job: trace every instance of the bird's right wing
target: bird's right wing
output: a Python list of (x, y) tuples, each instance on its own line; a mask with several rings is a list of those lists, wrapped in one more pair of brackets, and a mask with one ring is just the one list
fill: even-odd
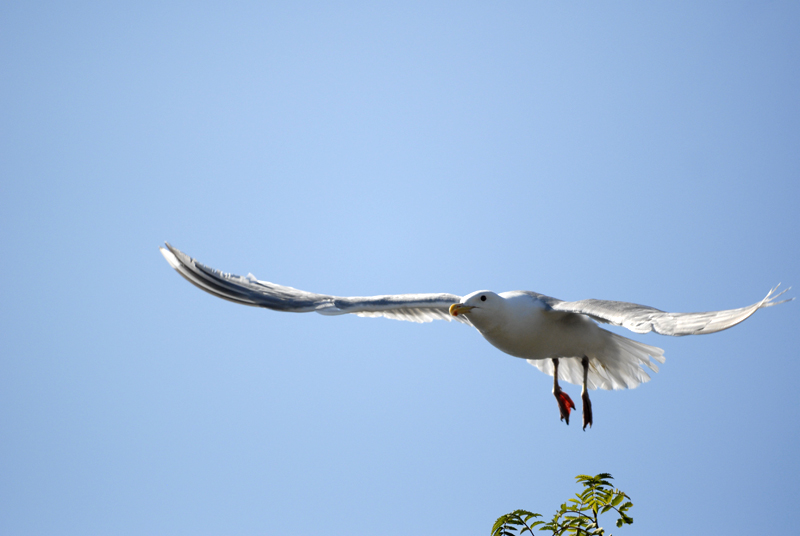
[(652, 331), (664, 335), (678, 336), (713, 333), (729, 328), (745, 320), (759, 309), (779, 304), (793, 299), (774, 301), (789, 289), (776, 293), (778, 286), (775, 286), (764, 299), (752, 305), (736, 309), (695, 313), (670, 313), (646, 306), (625, 302), (590, 299), (570, 302), (556, 300), (551, 304), (552, 310), (584, 314), (600, 322), (624, 327), (636, 333), (646, 333)]
[(261, 307), (284, 312), (315, 312), (326, 315), (355, 314), (359, 316), (378, 316), (415, 322), (429, 322), (436, 319), (455, 320), (469, 324), (469, 320), (463, 314), (455, 318), (449, 314), (449, 306), (460, 301), (460, 296), (449, 294), (410, 294), (363, 297), (343, 297), (313, 293), (257, 279), (251, 275), (244, 277), (221, 272), (200, 263), (167, 243), (159, 249), (167, 261), (180, 275), (199, 288), (217, 297), (245, 305)]

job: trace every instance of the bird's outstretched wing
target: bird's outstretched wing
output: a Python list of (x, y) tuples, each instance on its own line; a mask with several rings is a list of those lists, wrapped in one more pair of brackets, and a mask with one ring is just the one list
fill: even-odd
[(315, 312), (326, 315), (355, 314), (359, 316), (378, 316), (415, 322), (429, 322), (436, 319), (453, 320), (469, 323), (463, 314), (455, 318), (449, 314), (449, 306), (459, 302), (461, 297), (451, 294), (411, 294), (362, 297), (342, 297), (313, 293), (256, 279), (251, 275), (245, 277), (224, 273), (206, 266), (166, 243), (160, 250), (167, 261), (177, 272), (191, 283), (213, 295), (236, 303), (287, 312)]
[(624, 327), (636, 333), (646, 333), (652, 331), (663, 335), (678, 336), (714, 333), (731, 327), (745, 320), (759, 309), (790, 301), (795, 298), (779, 301), (774, 301), (789, 289), (776, 293), (779, 285), (772, 289), (764, 299), (752, 305), (735, 309), (696, 313), (669, 313), (650, 307), (625, 302), (590, 299), (570, 302), (555, 300), (548, 304), (553, 310), (584, 314), (600, 322)]

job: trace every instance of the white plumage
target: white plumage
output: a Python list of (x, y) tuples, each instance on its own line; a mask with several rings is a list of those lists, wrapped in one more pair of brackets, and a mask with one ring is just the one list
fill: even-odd
[(774, 287), (765, 298), (755, 304), (737, 309), (699, 313), (669, 313), (650, 307), (624, 302), (591, 299), (569, 302), (528, 291), (514, 291), (497, 294), (490, 291), (478, 291), (463, 297), (451, 294), (411, 294), (362, 297), (342, 297), (312, 293), (256, 279), (252, 274), (244, 277), (223, 273), (203, 265), (166, 243), (160, 251), (172, 267), (191, 283), (215, 296), (241, 304), (289, 312), (315, 312), (325, 315), (354, 314), (367, 317), (379, 316), (415, 322), (429, 322), (433, 320), (455, 320), (474, 326), (488, 342), (509, 355), (526, 359), (544, 373), (553, 375), (557, 366), (558, 374), (553, 386), (563, 418), (568, 419), (572, 401), (559, 389), (558, 378), (584, 386), (584, 427), (591, 422), (591, 407), (586, 389), (615, 389), (632, 388), (651, 379), (646, 370), (658, 372), (655, 362), (664, 363), (663, 350), (621, 336), (601, 328), (596, 322), (622, 326), (636, 333), (651, 332), (674, 336), (711, 333), (732, 327), (746, 319), (760, 309), (788, 301), (776, 301), (785, 291), (778, 293)]

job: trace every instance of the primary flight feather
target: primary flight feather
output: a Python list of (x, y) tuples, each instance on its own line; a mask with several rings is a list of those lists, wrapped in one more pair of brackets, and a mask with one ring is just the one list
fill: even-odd
[(169, 264), (188, 281), (212, 295), (241, 304), (288, 312), (315, 312), (325, 315), (355, 314), (359, 316), (378, 316), (416, 322), (428, 322), (439, 319), (460, 321), (476, 328), (488, 342), (504, 352), (527, 360), (541, 371), (554, 377), (553, 389), (562, 419), (569, 423), (570, 411), (576, 406), (558, 384), (559, 378), (571, 383), (582, 385), (583, 426), (592, 425), (592, 410), (588, 390), (632, 388), (651, 379), (644, 368), (658, 372), (655, 362), (664, 363), (663, 350), (621, 336), (601, 328), (596, 322), (622, 326), (636, 333), (654, 332), (664, 335), (678, 336), (711, 333), (729, 328), (743, 321), (760, 309), (791, 300), (776, 301), (787, 289), (779, 293), (774, 287), (765, 298), (752, 305), (736, 309), (698, 313), (669, 313), (650, 307), (624, 302), (591, 299), (569, 302), (528, 291), (513, 291), (497, 294), (490, 291), (477, 291), (462, 297), (451, 294), (410, 294), (361, 297), (342, 297), (313, 293), (257, 279), (251, 275), (244, 277), (223, 273), (202, 264), (168, 244), (159, 249)]

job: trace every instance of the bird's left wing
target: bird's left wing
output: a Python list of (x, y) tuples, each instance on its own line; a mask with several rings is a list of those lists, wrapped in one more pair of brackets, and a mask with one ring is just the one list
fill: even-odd
[(326, 315), (355, 314), (359, 316), (378, 316), (415, 322), (429, 322), (436, 319), (455, 320), (465, 323), (470, 323), (463, 315), (454, 317), (449, 314), (449, 306), (462, 300), (459, 296), (451, 294), (410, 294), (363, 297), (343, 297), (312, 293), (285, 286), (258, 280), (251, 275), (245, 277), (224, 273), (204, 265), (167, 243), (159, 249), (167, 261), (177, 272), (191, 283), (212, 295), (244, 305), (262, 307), (283, 312), (315, 312)]
[(636, 333), (646, 333), (652, 331), (664, 335), (678, 336), (713, 333), (729, 328), (745, 320), (759, 309), (783, 303), (792, 299), (778, 301), (774, 301), (789, 289), (776, 293), (778, 286), (775, 286), (762, 301), (745, 307), (735, 309), (696, 313), (669, 313), (651, 307), (625, 302), (590, 299), (570, 302), (554, 300), (551, 304), (552, 310), (584, 314), (600, 322), (624, 327)]

